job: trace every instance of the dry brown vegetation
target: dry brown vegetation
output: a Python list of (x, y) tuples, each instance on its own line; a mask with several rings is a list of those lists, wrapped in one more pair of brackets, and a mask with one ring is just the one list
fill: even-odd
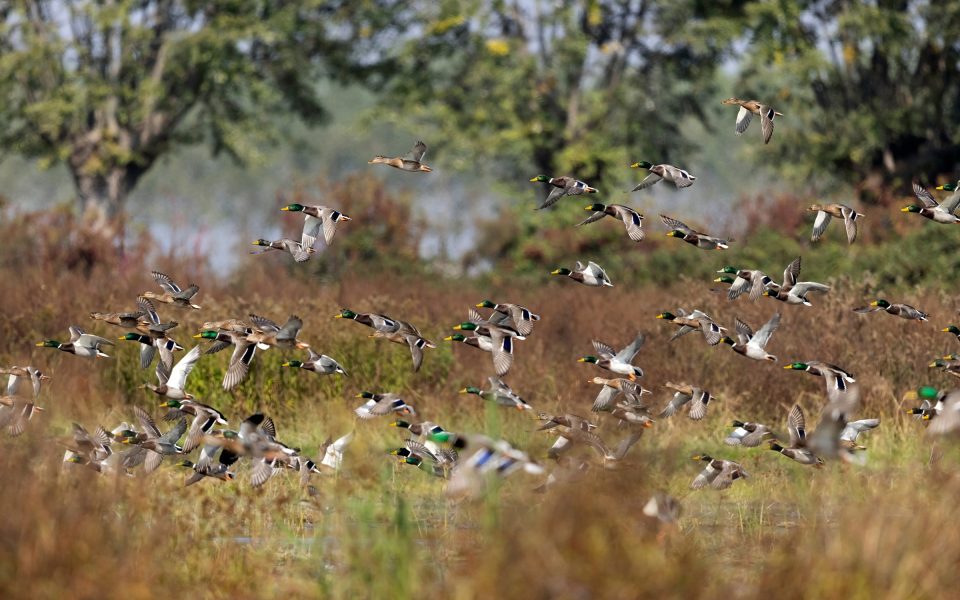
[[(884, 314), (856, 315), (850, 309), (875, 297), (866, 285), (842, 280), (811, 309), (743, 298), (731, 304), (707, 282), (681, 281), (667, 289), (591, 289), (547, 274), (536, 288), (479, 288), (471, 283), (393, 273), (375, 279), (353, 274), (332, 283), (289, 266), (285, 256), (252, 257), (238, 275), (219, 281), (194, 261), (159, 260), (148, 267), (129, 249), (126, 260), (96, 259), (70, 269), (47, 253), (54, 240), (33, 252), (5, 253), (0, 270), (5, 286), (0, 323), (0, 365), (33, 363), (54, 377), (40, 403), (47, 408), (20, 438), (0, 437), (0, 597), (147, 598), (159, 595), (253, 598), (293, 596), (490, 598), (783, 597), (925, 598), (950, 596), (957, 582), (960, 540), (954, 525), (958, 451), (948, 443), (926, 439), (921, 424), (903, 416), (900, 398), (906, 390), (928, 382), (945, 388), (953, 381), (926, 368), (930, 359), (956, 349), (956, 340), (938, 330), (956, 317), (956, 301), (947, 295), (918, 289), (891, 297), (931, 312), (931, 323), (914, 324)], [(182, 490), (183, 469), (166, 465), (150, 478), (101, 478), (83, 469), (64, 468), (59, 440), (74, 420), (91, 427), (130, 419), (133, 403), (155, 410), (156, 398), (138, 387), (153, 375), (138, 368), (134, 344), (118, 341), (111, 360), (89, 361), (33, 345), (41, 339), (63, 337), (71, 323), (114, 337), (121, 330), (91, 323), (88, 312), (131, 307), (138, 292), (151, 288), (150, 267), (201, 285), (201, 312), (162, 311), (182, 324), (176, 336), (185, 346), (201, 321), (257, 313), (279, 320), (294, 312), (304, 317), (303, 339), (341, 361), (352, 377), (338, 380), (279, 368), (281, 360), (295, 355), (274, 350), (260, 355), (248, 380), (231, 394), (218, 388), (227, 357), (204, 357), (189, 381), (196, 396), (226, 412), (235, 427), (247, 413), (262, 409), (276, 418), (281, 439), (306, 449), (351, 430), (358, 432), (340, 476), (319, 478), (319, 497), (305, 496), (292, 476), (281, 476), (260, 490), (250, 490), (243, 475), (235, 483), (207, 482)], [(595, 467), (544, 494), (533, 493), (539, 480), (519, 474), (475, 504), (447, 503), (440, 481), (388, 458), (383, 452), (403, 439), (383, 420), (356, 423), (351, 411), (358, 390), (398, 391), (426, 417), (454, 431), (498, 431), (542, 460), (553, 437), (533, 432), (534, 423), (517, 410), (494, 410), (458, 388), (483, 384), (490, 368), (488, 355), (440, 341), (482, 298), (523, 303), (544, 316), (532, 336), (520, 344), (508, 382), (538, 410), (587, 414), (598, 388), (585, 382), (596, 370), (574, 360), (589, 351), (591, 337), (622, 347), (638, 329), (649, 337), (637, 360), (647, 373), (642, 383), (664, 403), (666, 380), (696, 382), (719, 397), (702, 423), (679, 417), (657, 423), (616, 470)], [(880, 416), (883, 425), (865, 439), (870, 459), (863, 469), (835, 463), (818, 470), (801, 467), (767, 450), (725, 448), (721, 441), (731, 418), (780, 423), (794, 401), (814, 416), (824, 401), (821, 379), (779, 368), (787, 361), (817, 359), (842, 365), (857, 376), (863, 391), (862, 416)], [(724, 346), (709, 348), (696, 333), (667, 344), (674, 327), (653, 317), (678, 306), (705, 310), (729, 327), (736, 315), (757, 328), (779, 309), (784, 318), (768, 349), (780, 358), (778, 365), (748, 361)], [(440, 348), (429, 351), (421, 373), (412, 374), (406, 349), (367, 339), (367, 328), (330, 318), (341, 307), (382, 312), (416, 323)], [(699, 468), (688, 457), (703, 451), (741, 461), (752, 477), (724, 493), (686, 489)], [(650, 493), (661, 488), (682, 499), (683, 513), (678, 526), (664, 529), (640, 512)], [(704, 260), (722, 261), (723, 255), (703, 252)], [(599, 417), (604, 436), (613, 424)]]

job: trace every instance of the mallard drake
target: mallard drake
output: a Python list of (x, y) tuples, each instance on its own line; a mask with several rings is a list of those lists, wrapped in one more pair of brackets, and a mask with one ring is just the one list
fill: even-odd
[(493, 348), (491, 339), (487, 336), (474, 335), (470, 337), (467, 337), (461, 334), (452, 334), (454, 335), (444, 337), (444, 341), (452, 341), (466, 344), (487, 352), (492, 352)]
[(391, 318), (384, 315), (372, 313), (358, 313), (344, 308), (333, 318), (341, 318), (355, 321), (373, 328), (376, 332), (369, 337), (386, 339), (394, 343), (406, 344), (410, 349), (414, 372), (418, 372), (422, 364), (423, 358), (423, 349), (428, 348), (436, 348), (435, 344), (422, 336), (418, 328), (410, 323)]
[(813, 226), (811, 242), (817, 242), (821, 237), (830, 223), (832, 217), (836, 217), (844, 221), (845, 228), (848, 244), (852, 244), (856, 240), (857, 234), (856, 220), (866, 216), (845, 205), (833, 203), (834, 204), (815, 204), (808, 207), (808, 211), (817, 213)]
[(416, 412), (413, 406), (409, 405), (398, 395), (394, 393), (389, 393), (379, 394), (363, 391), (355, 397), (368, 400), (364, 404), (354, 410), (355, 414), (362, 419), (368, 419), (396, 412), (415, 416)]
[(185, 414), (192, 415), (194, 418), (188, 430), (182, 448), (183, 453), (188, 453), (200, 445), (204, 436), (209, 433), (216, 424), (227, 425), (228, 421), (223, 413), (211, 406), (196, 401), (192, 399), (169, 399), (161, 402), (160, 407), (169, 409), (163, 420), (175, 420), (180, 418)]
[(488, 308), (501, 315), (508, 316), (512, 322), (513, 327), (522, 335), (526, 336), (532, 332), (533, 326), (533, 322), (540, 320), (540, 316), (520, 305), (507, 303), (496, 303), (489, 300), (484, 300), (476, 305), (477, 308)]
[(854, 312), (863, 314), (881, 311), (885, 311), (890, 314), (907, 320), (926, 321), (928, 314), (917, 309), (907, 304), (897, 303), (892, 304), (884, 299), (878, 299), (871, 302), (869, 306), (854, 308)]
[(700, 388), (686, 384), (678, 384), (671, 382), (667, 382), (663, 386), (674, 391), (673, 397), (663, 410), (659, 413), (658, 418), (665, 418), (673, 416), (685, 404), (690, 403), (688, 413), (688, 417), (693, 420), (702, 420), (706, 414), (708, 405), (714, 398), (709, 392)]
[(181, 454), (181, 448), (175, 444), (187, 429), (186, 419), (182, 418), (178, 420), (175, 426), (165, 433), (161, 433), (152, 417), (138, 406), (134, 406), (134, 412), (140, 423), (144, 433), (144, 437), (120, 437), (121, 443), (138, 446), (137, 454), (142, 454), (143, 458), (144, 471), (149, 474), (157, 469), (165, 456), (170, 455)]
[(532, 410), (531, 406), (511, 389), (510, 386), (497, 377), (488, 377), (489, 387), (485, 390), (470, 386), (461, 389), (459, 393), (476, 395), (487, 401), (493, 402), (501, 406), (506, 406), (515, 408), (519, 410)]
[(762, 295), (793, 305), (801, 304), (807, 306), (813, 306), (807, 299), (806, 295), (812, 292), (825, 293), (832, 289), (827, 285), (815, 282), (805, 282), (797, 281), (801, 268), (801, 256), (797, 258), (789, 264), (785, 270), (783, 284), (775, 287), (768, 286)]
[[(960, 223), (960, 219), (954, 213), (960, 204), (960, 191), (955, 191), (952, 195), (942, 202), (938, 203), (930, 192), (914, 181), (913, 191), (917, 198), (922, 202), (923, 206), (912, 204), (901, 208), (901, 212), (915, 213), (941, 224), (955, 224)], [(936, 189), (956, 189), (952, 187), (940, 186)]]
[(823, 460), (814, 454), (813, 450), (806, 448), (806, 432), (804, 415), (799, 405), (795, 403), (788, 415), (787, 426), (790, 439), (788, 447), (783, 446), (775, 440), (770, 441), (770, 449), (779, 453), (801, 464), (819, 466), (823, 464)]
[(679, 238), (688, 243), (702, 249), (717, 250), (728, 249), (730, 240), (710, 236), (694, 230), (682, 222), (667, 216), (661, 214), (660, 217), (662, 222), (671, 229), (666, 235), (669, 237), (674, 237)]
[(953, 335), (960, 341), (960, 327), (951, 324), (940, 331), (949, 333)]
[(408, 172), (432, 172), (432, 168), (423, 163), (422, 160), (427, 148), (426, 144), (421, 141), (417, 141), (411, 150), (407, 155), (400, 157), (386, 157), (379, 155), (368, 161), (368, 164), (384, 164)]
[(749, 358), (756, 360), (766, 360), (776, 362), (777, 357), (766, 352), (765, 348), (773, 334), (779, 326), (781, 317), (780, 313), (776, 313), (755, 335), (749, 325), (737, 318), (736, 322), (736, 329), (739, 341), (735, 342), (732, 338), (724, 336), (720, 341), (731, 346), (734, 351)]
[(513, 362), (514, 340), (522, 340), (526, 338), (511, 326), (503, 324), (504, 319), (485, 320), (475, 309), (469, 309), (468, 314), (468, 320), (453, 326), (453, 330), (470, 331), (480, 336), (490, 337), (491, 343), (491, 354), (494, 369), (497, 375), (502, 377), (508, 372)]
[(692, 482), (690, 487), (695, 490), (705, 488), (708, 484), (715, 489), (720, 490), (729, 488), (735, 480), (745, 478), (749, 476), (739, 463), (723, 459), (715, 459), (707, 454), (693, 456), (692, 460), (704, 462), (705, 466)]
[(222, 381), (222, 386), (225, 391), (229, 391), (244, 380), (248, 373), (250, 365), (256, 353), (257, 344), (247, 339), (248, 335), (252, 334), (253, 328), (239, 332), (227, 330), (206, 329), (192, 337), (200, 339), (213, 340), (215, 341), (204, 353), (210, 353), (217, 352), (230, 345), (234, 345), (234, 351), (231, 356), (227, 370)]
[(733, 446), (756, 447), (767, 439), (776, 437), (770, 428), (764, 424), (734, 420), (730, 425), (735, 428), (724, 440), (725, 444)]
[(159, 294), (149, 291), (142, 293), (141, 296), (159, 302), (171, 304), (185, 308), (200, 309), (201, 307), (191, 302), (192, 298), (199, 292), (199, 286), (193, 283), (183, 290), (167, 275), (161, 272), (156, 271), (152, 271), (151, 274), (158, 285), (163, 289), (163, 293)]
[(618, 204), (611, 204), (607, 205), (596, 203), (585, 207), (584, 210), (593, 211), (593, 214), (583, 221), (577, 224), (577, 227), (597, 221), (601, 219), (605, 216), (610, 216), (622, 221), (626, 229), (629, 238), (633, 241), (638, 242), (643, 240), (645, 236), (645, 232), (642, 228), (642, 221), (644, 217), (636, 211), (626, 206)]
[(543, 175), (539, 175), (529, 180), (532, 182), (538, 182), (550, 184), (553, 188), (545, 199), (537, 206), (537, 210), (543, 209), (553, 205), (563, 197), (579, 195), (586, 193), (597, 193), (598, 190), (571, 176), (563, 176), (554, 178)]
[(312, 248), (315, 244), (322, 225), (324, 239), (327, 246), (331, 244), (336, 233), (338, 223), (352, 221), (350, 217), (337, 210), (323, 206), (308, 206), (295, 203), (282, 207), (280, 211), (301, 212), (305, 215), (302, 233), (301, 248)]
[(652, 186), (662, 180), (672, 183), (679, 189), (690, 187), (696, 179), (686, 171), (677, 167), (667, 164), (661, 164), (655, 165), (646, 161), (640, 161), (630, 165), (631, 168), (645, 169), (650, 172), (641, 182), (634, 187), (631, 191), (638, 191)]
[(55, 340), (45, 340), (36, 344), (37, 347), (44, 347), (53, 348), (82, 357), (89, 358), (110, 358), (110, 356), (101, 351), (100, 347), (104, 345), (114, 346), (114, 342), (98, 336), (86, 333), (77, 326), (69, 326), (70, 340), (65, 343)]
[(734, 300), (749, 289), (750, 293), (749, 295), (750, 299), (755, 301), (762, 296), (768, 285), (772, 283), (772, 279), (760, 270), (755, 270), (741, 269), (731, 266), (725, 266), (716, 273), (736, 275), (732, 279), (724, 276), (718, 277), (714, 281), (720, 283), (727, 283), (731, 286), (728, 292), (728, 300)]
[(274, 250), (284, 251), (290, 254), (294, 259), (296, 263), (302, 263), (307, 261), (316, 250), (312, 247), (305, 247), (301, 243), (291, 239), (285, 238), (273, 241), (262, 239), (253, 240), (252, 244), (255, 246), (265, 247), (267, 249), (259, 252), (251, 251), (250, 254), (262, 254)]
[(689, 315), (683, 308), (677, 309), (678, 316), (668, 312), (661, 312), (655, 317), (679, 326), (678, 330), (670, 337), (669, 342), (696, 330), (701, 331), (706, 342), (710, 345), (716, 345), (720, 341), (721, 333), (727, 330), (720, 326), (708, 315), (696, 309)]
[(765, 144), (769, 143), (772, 137), (774, 128), (773, 122), (776, 116), (783, 116), (783, 114), (775, 110), (771, 107), (755, 100), (743, 100), (734, 97), (720, 101), (724, 105), (738, 105), (740, 108), (736, 120), (735, 131), (737, 135), (742, 135), (750, 125), (753, 115), (757, 115), (760, 117), (762, 134)]
[(854, 376), (840, 367), (830, 364), (817, 361), (809, 361), (807, 362), (795, 362), (784, 366), (784, 369), (801, 371), (809, 373), (813, 375), (823, 377), (825, 380), (828, 397), (833, 398), (835, 394), (846, 392), (849, 385), (856, 382)]
[(442, 479), (447, 479), (450, 475), (450, 470), (442, 464), (438, 462), (438, 457), (424, 448), (418, 448), (421, 452), (417, 452), (406, 447), (389, 450), (389, 454), (399, 456), (401, 464), (405, 464), (413, 466), (426, 473)]
[(595, 340), (591, 341), (597, 356), (589, 355), (579, 358), (578, 362), (593, 364), (601, 368), (626, 377), (632, 381), (644, 375), (643, 370), (632, 363), (645, 341), (645, 335), (639, 332), (632, 342), (618, 352), (614, 352), (612, 347), (602, 342)]
[[(599, 377), (594, 377), (587, 382), (603, 386), (597, 397), (591, 409), (594, 412), (604, 412), (613, 411), (621, 406), (616, 402), (621, 395), (626, 399), (623, 403), (624, 407), (646, 408), (641, 399), (644, 394), (652, 394), (652, 392), (628, 379), (622, 378), (615, 378), (611, 379)], [(625, 416), (624, 420), (628, 420)]]
[(613, 284), (602, 267), (592, 261), (588, 261), (586, 268), (580, 261), (577, 261), (574, 270), (563, 268), (558, 268), (550, 273), (554, 275), (563, 275), (568, 277), (585, 285), (595, 287), (613, 287)]
[(282, 327), (273, 321), (257, 315), (251, 314), (250, 319), (254, 326), (254, 331), (247, 336), (247, 340), (256, 344), (262, 349), (269, 347), (275, 347), (287, 349), (309, 349), (309, 344), (299, 341), (297, 337), (303, 325), (303, 321), (296, 315), (290, 315)]
[(937, 359), (929, 363), (928, 367), (940, 369), (946, 373), (956, 377), (960, 378), (960, 360), (954, 355), (948, 355), (941, 359)]
[(301, 369), (324, 375), (338, 373), (344, 376), (348, 376), (347, 372), (342, 368), (336, 360), (326, 355), (318, 354), (312, 349), (308, 349), (309, 355), (307, 361), (301, 361), (293, 360), (282, 363), (280, 367), (287, 367)]
[(914, 415), (916, 419), (929, 420), (936, 417), (942, 409), (944, 397), (947, 395), (938, 391), (937, 388), (930, 386), (921, 386), (915, 390), (911, 390), (906, 393), (904, 397), (904, 401), (914, 401), (921, 399), (921, 406), (904, 410), (906, 413)]
[(20, 389), (20, 386), (23, 381), (29, 380), (32, 386), (33, 398), (37, 399), (40, 394), (43, 382), (53, 379), (32, 366), (23, 367), (15, 366), (7, 368), (0, 368), (0, 374), (8, 375), (8, 381), (6, 391), (7, 396), (17, 396)]

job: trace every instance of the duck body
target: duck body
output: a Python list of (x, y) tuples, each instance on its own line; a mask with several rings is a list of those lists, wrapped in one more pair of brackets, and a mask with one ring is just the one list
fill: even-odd
[(773, 122), (776, 116), (783, 116), (783, 114), (775, 110), (770, 106), (755, 100), (744, 100), (734, 97), (723, 100), (721, 103), (725, 105), (735, 105), (740, 106), (736, 120), (735, 133), (741, 136), (748, 128), (754, 115), (758, 116), (761, 121), (761, 131), (765, 144), (769, 143), (772, 137), (774, 128)]
[(548, 195), (536, 208), (540, 210), (547, 208), (553, 205), (565, 196), (574, 196), (586, 193), (597, 193), (598, 190), (579, 180), (572, 176), (549, 177), (545, 175), (538, 175), (529, 181), (536, 182), (546, 183), (552, 186), (553, 188)]
[(696, 179), (695, 177), (685, 170), (669, 164), (662, 164), (654, 165), (646, 160), (631, 164), (631, 168), (645, 169), (649, 171), (649, 175), (630, 191), (638, 191), (652, 186), (662, 180), (672, 183), (679, 189), (683, 189), (691, 186)]
[(645, 236), (642, 226), (643, 216), (633, 209), (623, 205), (617, 204), (593, 204), (585, 207), (585, 210), (593, 211), (592, 215), (583, 221), (577, 224), (578, 227), (601, 219), (605, 216), (609, 216), (619, 220), (624, 224), (629, 238), (633, 241), (638, 242), (643, 240)]
[(574, 269), (560, 268), (553, 271), (552, 274), (557, 275), (564, 275), (577, 282), (592, 287), (613, 287), (612, 282), (602, 267), (591, 260), (585, 267), (580, 261), (577, 261)]
[(817, 242), (822, 236), (833, 217), (843, 220), (845, 228), (848, 244), (852, 244), (856, 240), (857, 234), (857, 228), (856, 221), (866, 215), (860, 213), (846, 205), (833, 203), (834, 204), (815, 204), (810, 206), (807, 210), (812, 212), (816, 212), (816, 216), (811, 237), (811, 242)]
[(383, 164), (407, 172), (420, 172), (427, 173), (432, 172), (432, 168), (422, 162), (423, 157), (427, 149), (426, 143), (418, 140), (414, 145), (408, 155), (400, 157), (387, 157), (379, 155), (368, 161), (368, 164)]

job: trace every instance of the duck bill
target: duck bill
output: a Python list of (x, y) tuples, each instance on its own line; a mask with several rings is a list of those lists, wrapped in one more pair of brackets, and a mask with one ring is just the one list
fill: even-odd
[(280, 209), (282, 211), (288, 211), (290, 210), (288, 206), (285, 206)]

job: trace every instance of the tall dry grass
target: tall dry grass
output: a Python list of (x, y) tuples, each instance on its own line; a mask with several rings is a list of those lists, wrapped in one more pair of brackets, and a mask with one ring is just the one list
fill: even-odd
[[(221, 281), (195, 260), (162, 259), (148, 266), (131, 251), (123, 262), (102, 258), (70, 268), (44, 254), (5, 255), (0, 274), (7, 285), (0, 301), (0, 364), (34, 364), (53, 376), (41, 402), (47, 409), (19, 439), (0, 438), (0, 596), (11, 598), (147, 598), (161, 594), (253, 598), (285, 595), (330, 597), (583, 598), (676, 597), (948, 597), (955, 587), (960, 541), (954, 526), (958, 451), (947, 441), (932, 442), (901, 411), (902, 392), (921, 384), (952, 385), (951, 380), (926, 368), (929, 359), (955, 349), (956, 340), (938, 330), (956, 317), (956, 301), (945, 293), (917, 289), (892, 296), (931, 312), (931, 323), (913, 324), (882, 314), (856, 315), (850, 309), (871, 300), (877, 290), (860, 282), (837, 280), (830, 295), (814, 298), (815, 308), (789, 307), (770, 300), (729, 302), (707, 282), (680, 279), (668, 288), (595, 290), (545, 274), (536, 287), (508, 283), (482, 289), (470, 282), (392, 272), (373, 278), (350, 272), (335, 282), (289, 266), (285, 256), (251, 257), (237, 275)], [(62, 466), (59, 442), (74, 420), (91, 427), (130, 419), (134, 403), (154, 409), (156, 398), (138, 387), (153, 376), (137, 367), (136, 345), (118, 342), (109, 361), (87, 361), (33, 345), (78, 324), (110, 337), (121, 330), (89, 321), (89, 311), (130, 308), (138, 292), (152, 288), (151, 267), (201, 285), (200, 312), (161, 311), (182, 324), (175, 337), (187, 346), (201, 321), (258, 313), (279, 320), (296, 312), (306, 321), (301, 338), (341, 361), (352, 377), (329, 379), (279, 368), (293, 354), (273, 350), (258, 356), (248, 381), (229, 394), (219, 388), (227, 356), (204, 357), (189, 381), (198, 398), (226, 411), (235, 426), (249, 411), (264, 410), (277, 419), (281, 439), (308, 450), (330, 436), (357, 431), (341, 476), (320, 478), (317, 497), (302, 492), (293, 477), (280, 476), (261, 490), (250, 490), (243, 475), (234, 483), (207, 482), (182, 490), (183, 471), (168, 464), (150, 478), (116, 479)], [(553, 437), (534, 432), (534, 423), (516, 411), (489, 412), (478, 398), (455, 393), (462, 386), (483, 384), (490, 371), (488, 355), (440, 341), (482, 298), (522, 303), (544, 316), (533, 335), (519, 345), (508, 382), (539, 410), (587, 415), (598, 388), (586, 382), (595, 368), (575, 362), (595, 338), (620, 347), (639, 330), (649, 337), (637, 360), (647, 373), (642, 383), (664, 403), (666, 380), (696, 382), (719, 397), (702, 423), (680, 417), (657, 423), (616, 471), (594, 467), (542, 495), (532, 491), (540, 481), (517, 475), (476, 504), (447, 503), (441, 481), (387, 459), (385, 450), (403, 439), (386, 421), (356, 422), (350, 411), (360, 390), (399, 391), (429, 419), (458, 431), (501, 430), (503, 436), (542, 459)], [(788, 361), (816, 359), (843, 365), (857, 376), (863, 390), (862, 416), (881, 416), (883, 425), (865, 441), (871, 459), (863, 469), (833, 463), (820, 470), (802, 468), (769, 451), (725, 448), (721, 442), (729, 419), (765, 420), (780, 427), (790, 404), (800, 401), (812, 421), (823, 401), (821, 379), (779, 368)], [(696, 333), (668, 344), (673, 327), (653, 317), (678, 306), (702, 309), (730, 327), (736, 315), (757, 328), (779, 309), (784, 318), (768, 349), (781, 358), (777, 365), (749, 361), (724, 346), (709, 348)], [(367, 328), (331, 318), (341, 306), (409, 319), (437, 343), (418, 374), (411, 373), (407, 349), (367, 339)], [(697, 451), (738, 459), (753, 476), (725, 493), (686, 490), (699, 467), (688, 458)], [(650, 492), (663, 489), (681, 498), (685, 510), (677, 527), (663, 528), (641, 513)], [(610, 422), (600, 417), (602, 436), (615, 435)], [(723, 255), (701, 253), (721, 267)]]

